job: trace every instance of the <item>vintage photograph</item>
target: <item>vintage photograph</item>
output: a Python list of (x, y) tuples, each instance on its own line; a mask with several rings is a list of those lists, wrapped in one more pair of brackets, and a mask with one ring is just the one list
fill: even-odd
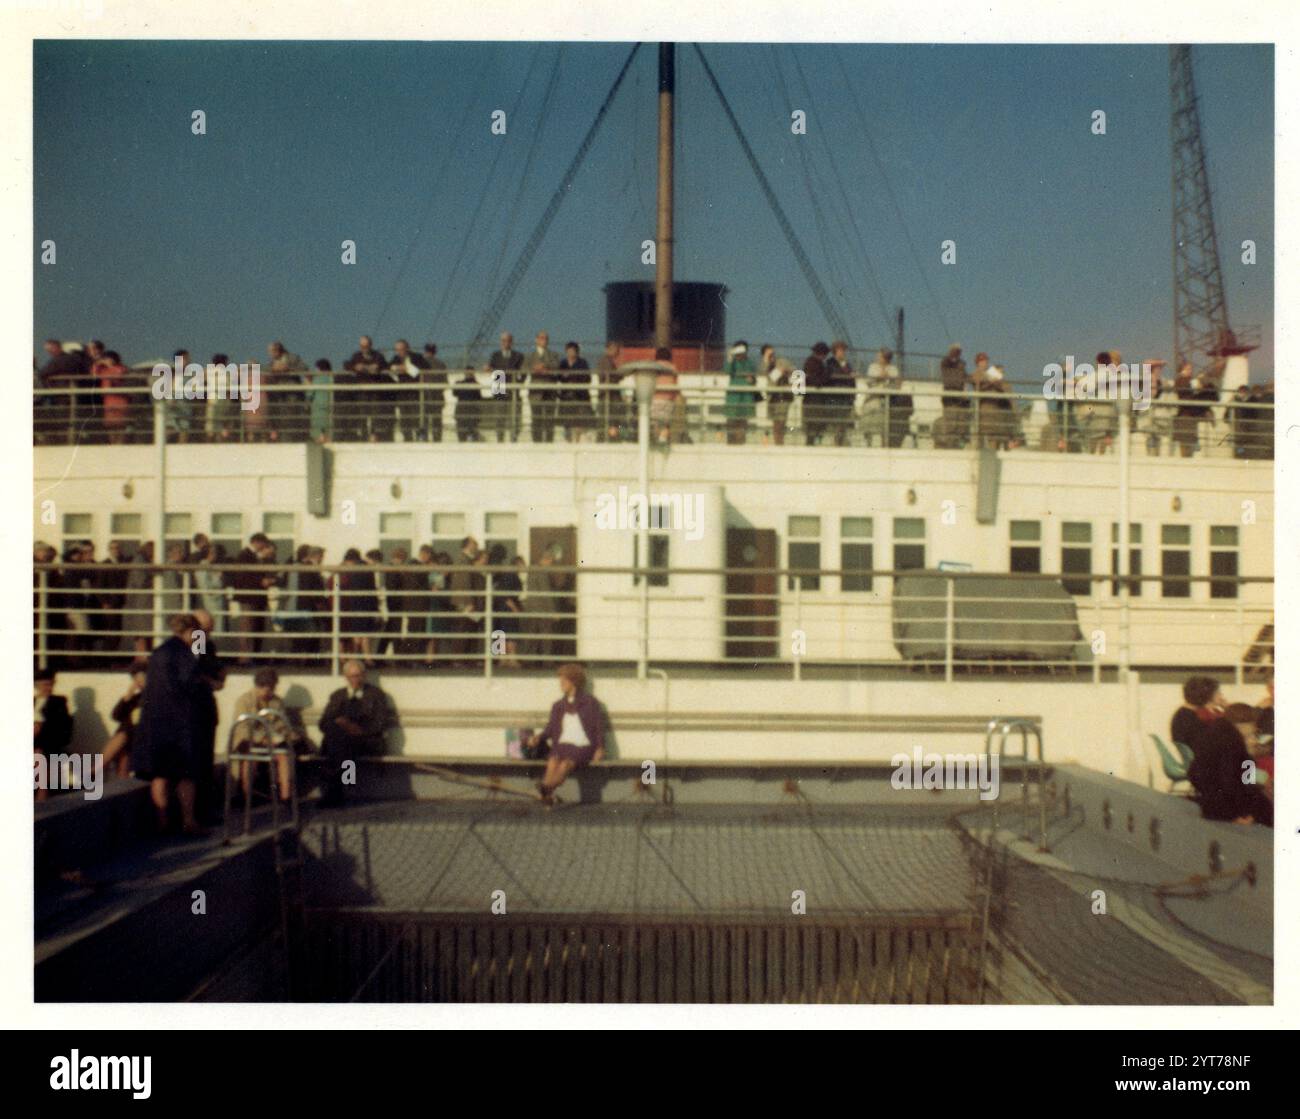
[(1180, 40), (1173, 20), (1164, 39), (1083, 43), (506, 39), (38, 37), (32, 44), (32, 351), (33, 997), (36, 1004), (822, 1004), (1057, 1007), (1274, 1006), (1275, 45)]

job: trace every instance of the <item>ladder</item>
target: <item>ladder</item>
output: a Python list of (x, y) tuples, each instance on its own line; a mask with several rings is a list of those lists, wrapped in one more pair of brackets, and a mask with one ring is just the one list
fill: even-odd
[[(294, 992), (293, 946), (299, 941), (305, 914), (304, 877), (300, 830), (300, 804), (297, 779), (295, 751), (290, 743), (292, 728), (282, 711), (267, 706), (253, 714), (240, 715), (232, 725), (228, 738), (223, 825), (224, 830), (223, 845), (231, 845), (233, 819), (232, 806), (237, 768), (267, 764), (271, 810), (271, 837), (280, 913), (279, 939), (282, 951), (286, 997), (292, 999)], [(282, 823), (280, 790), (277, 786), (278, 760), (289, 758), (288, 773), (288, 815)], [(252, 808), (255, 780), (251, 771), (245, 795), (242, 836), (247, 837), (253, 832)], [(236, 731), (242, 726), (248, 726), (253, 733), (241, 751), (235, 748)], [(281, 733), (281, 744), (276, 743), (276, 733)]]

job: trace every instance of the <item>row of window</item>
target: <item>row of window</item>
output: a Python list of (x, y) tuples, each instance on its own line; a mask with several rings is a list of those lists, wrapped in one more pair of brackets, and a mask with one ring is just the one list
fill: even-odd
[[(291, 561), (295, 546), (296, 514), (264, 511), (259, 520), (237, 512), (211, 514), (206, 524), (190, 512), (167, 513), (164, 532), (167, 544), (188, 543), (196, 532), (204, 531), (234, 559), (253, 531), (263, 531), (275, 545), (279, 562)], [(841, 592), (872, 592), (875, 561), (875, 525), (872, 517), (848, 516), (839, 519)], [(1159, 544), (1160, 596), (1167, 598), (1191, 597), (1192, 551), (1191, 526), (1186, 524), (1160, 525)], [(1072, 594), (1090, 595), (1094, 570), (1094, 526), (1089, 522), (1063, 522), (1060, 527), (1059, 558), (1065, 586)], [(1209, 539), (1210, 598), (1237, 598), (1240, 536), (1236, 525), (1211, 525)], [(788, 517), (786, 564), (792, 569), (822, 568), (822, 516), (796, 515)], [(925, 518), (899, 517), (892, 519), (890, 568), (913, 571), (927, 567)], [(1043, 573), (1044, 543), (1040, 521), (1014, 520), (1009, 523), (1009, 572), (1029, 574)], [(387, 560), (399, 546), (412, 555), (418, 547), (415, 514), (408, 512), (380, 513), (378, 546)], [(465, 513), (433, 513), (430, 525), (433, 549), (458, 556), (462, 539), (472, 531)], [(512, 561), (519, 541), (519, 518), (514, 512), (489, 513), (483, 517), (484, 546), (503, 545)], [(110, 513), (110, 539), (120, 542), (129, 556), (147, 533), (143, 514), (134, 512)], [(650, 586), (667, 587), (672, 534), (654, 530), (650, 535), (649, 567), (662, 570), (650, 575)], [(62, 530), (65, 542), (93, 537), (94, 514), (68, 513), (63, 515)], [(1143, 524), (1131, 523), (1128, 576), (1143, 575)], [(1110, 524), (1110, 569), (1112, 594), (1120, 592), (1119, 525)], [(789, 589), (820, 591), (823, 578), (814, 573), (789, 576)], [(1132, 596), (1142, 595), (1144, 584), (1133, 579), (1128, 586)], [(637, 538), (632, 539), (632, 564), (639, 564)]]

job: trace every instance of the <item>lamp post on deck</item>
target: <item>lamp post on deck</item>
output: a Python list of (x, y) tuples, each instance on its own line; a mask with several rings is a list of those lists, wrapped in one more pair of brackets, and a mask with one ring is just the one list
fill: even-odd
[(641, 638), (638, 653), (637, 675), (640, 680), (647, 679), (648, 657), (649, 589), (648, 571), (649, 563), (649, 516), (648, 469), (650, 430), (650, 406), (656, 381), (656, 367), (647, 363), (638, 363), (634, 373), (638, 424), (638, 475), (640, 500), (637, 529), (637, 565), (641, 570), (640, 582), (641, 598)]

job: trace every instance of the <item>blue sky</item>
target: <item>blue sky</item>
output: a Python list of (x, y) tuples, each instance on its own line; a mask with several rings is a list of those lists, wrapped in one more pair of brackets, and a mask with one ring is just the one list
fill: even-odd
[[(57, 241), (58, 265), (35, 265), (35, 339), (101, 337), (131, 362), (169, 355), (175, 347), (257, 361), (276, 337), (307, 359), (344, 360), (364, 331), (386, 349), (400, 336), (456, 356), (516, 260), (628, 52), (628, 44), (46, 41), (35, 44), (35, 239)], [(951, 341), (990, 352), (1016, 378), (1035, 378), (1046, 361), (1118, 347), (1127, 359), (1169, 357), (1172, 344), (1168, 55), (1166, 46), (854, 46), (710, 44), (704, 50), (856, 345), (880, 344), (894, 306), (906, 307), (909, 351), (940, 351)], [(678, 47), (677, 278), (727, 284), (728, 336), (781, 342), (798, 359), (812, 341), (831, 334), (689, 47)], [(585, 164), (501, 323), (523, 340), (544, 325), (555, 340), (603, 338), (605, 282), (653, 277), (640, 260), (641, 242), (655, 233), (655, 47), (649, 43), (640, 52)], [(1194, 54), (1229, 310), (1233, 325), (1262, 324), (1267, 342), (1251, 361), (1257, 380), (1273, 369), (1273, 50), (1270, 46), (1199, 46)], [(808, 113), (808, 135), (791, 134), (790, 110)], [(506, 136), (489, 132), (493, 109), (508, 111)], [(339, 263), (344, 238), (357, 241), (357, 265)], [(191, 135), (190, 112), (207, 112), (207, 135)], [(957, 264), (940, 264), (942, 240), (957, 242)], [(1258, 263), (1241, 264), (1240, 242), (1257, 242)], [(1107, 112), (1106, 136), (1091, 134), (1093, 110)]]

